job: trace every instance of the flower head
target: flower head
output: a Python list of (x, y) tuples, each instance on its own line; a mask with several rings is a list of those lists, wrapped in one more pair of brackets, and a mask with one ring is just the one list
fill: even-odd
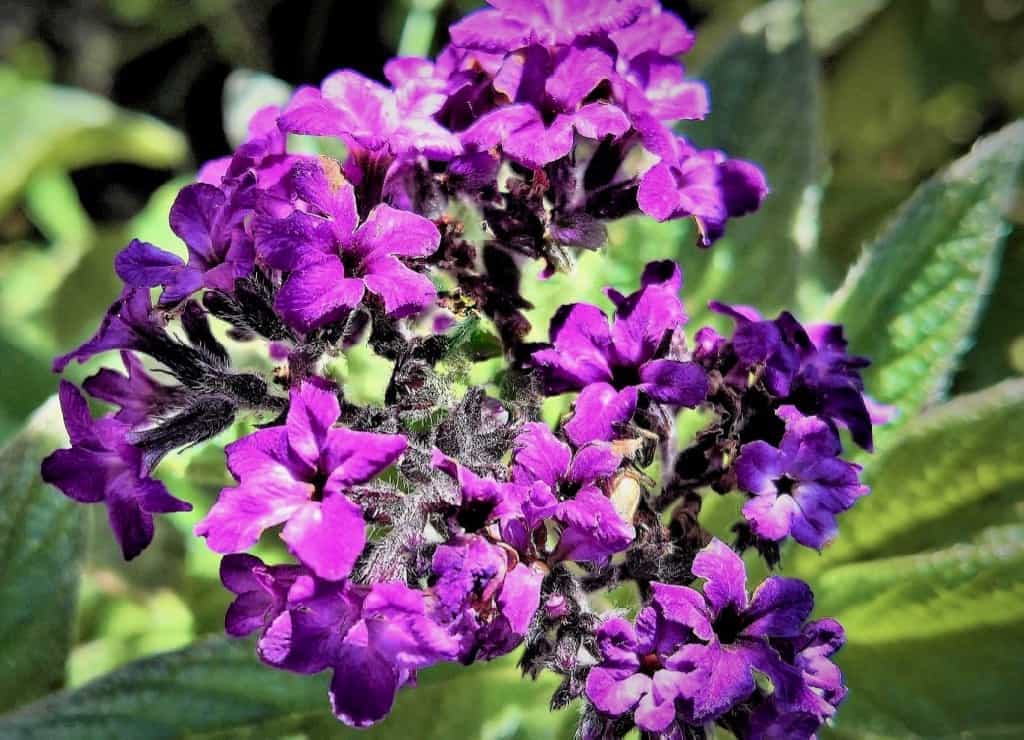
[(835, 537), (837, 529), (835, 516), (850, 508), (858, 498), (868, 493), (868, 488), (859, 482), (860, 466), (841, 460), (839, 440), (833, 428), (820, 418), (804, 416), (793, 406), (782, 406), (777, 413), (786, 423), (786, 430), (778, 449), (759, 439), (744, 445), (735, 465), (738, 486), (754, 496), (743, 506), (743, 512), (758, 537), (776, 541), (790, 534), (799, 543), (819, 550)]
[(291, 272), (278, 294), (274, 305), (288, 324), (301, 331), (309, 331), (339, 318), (361, 303), (366, 289), (380, 297), (389, 316), (400, 317), (419, 312), (434, 300), (436, 292), (430, 278), (407, 267), (400, 258), (427, 257), (436, 250), (441, 236), (433, 223), (421, 216), (381, 204), (373, 208), (361, 224), (357, 213), (355, 192), (333, 161), (325, 158), (299, 161), (288, 176), (297, 207), (286, 218), (262, 214), (254, 225), (259, 256), (271, 267)]
[(669, 354), (672, 337), (686, 319), (679, 296), (682, 280), (681, 272), (675, 262), (665, 261), (648, 264), (644, 272), (641, 289), (627, 297), (610, 290), (609, 295), (616, 305), (616, 316), (611, 328), (605, 315), (598, 307), (588, 304), (564, 305), (551, 321), (552, 345), (533, 353), (530, 362), (542, 371), (549, 394), (579, 389), (574, 418), (565, 427), (570, 440), (579, 445), (594, 440), (609, 440), (614, 437), (615, 425), (627, 421), (637, 407), (638, 393), (642, 392), (654, 401), (674, 406), (695, 407), (707, 394), (707, 381), (704, 373), (696, 363), (671, 358)]
[(319, 577), (335, 581), (349, 575), (366, 542), (362, 509), (345, 494), (352, 486), (365, 483), (396, 461), (408, 445), (401, 435), (378, 434), (333, 427), (341, 412), (335, 392), (309, 381), (292, 392), (286, 425), (259, 430), (227, 447), (228, 466), (240, 485), (224, 489), (208, 515), (196, 526), (196, 534), (207, 538), (208, 545), (218, 553), (240, 553), (255, 544), (265, 529), (285, 522), (281, 536), (295, 556)]

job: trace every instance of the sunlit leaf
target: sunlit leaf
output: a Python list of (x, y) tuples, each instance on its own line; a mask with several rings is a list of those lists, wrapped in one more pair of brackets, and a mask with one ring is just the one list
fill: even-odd
[(902, 208), (878, 239), (868, 247), (828, 306), (825, 318), (845, 324), (852, 351), (869, 356), (874, 363), (865, 374), (868, 390), (883, 402), (897, 405), (902, 417), (879, 430), (882, 439), (890, 437), (902, 422), (914, 417), (926, 404), (945, 397), (959, 358), (966, 348), (998, 268), (1002, 244), (1009, 229), (1004, 217), (1024, 153), (1024, 123), (1019, 122), (978, 143), (972, 151), (920, 188)]
[(1010, 678), (1019, 673), (1019, 660), (1024, 644), (1024, 526), (1005, 528), (998, 536), (933, 552), (841, 566), (822, 575), (814, 584), (820, 613), (837, 617), (847, 628), (848, 644), (838, 656), (852, 693), (838, 715), (837, 729), (844, 735), (863, 738), (867, 732), (896, 736), (958, 737), (973, 736), (1018, 736), (1023, 727), (1018, 688)]

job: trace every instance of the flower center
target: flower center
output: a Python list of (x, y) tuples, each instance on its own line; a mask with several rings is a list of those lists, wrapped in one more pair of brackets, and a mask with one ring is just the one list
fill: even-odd
[(785, 475), (775, 482), (776, 490), (779, 495), (792, 495), (794, 489), (797, 484), (797, 481), (787, 475)]
[(655, 653), (651, 653), (641, 657), (640, 662), (640, 671), (646, 675), (651, 676), (663, 667), (662, 666), (659, 656)]
[(328, 476), (324, 471), (318, 469), (311, 480), (309, 481), (315, 488), (309, 500), (317, 502), (323, 501), (324, 495), (324, 491)]
[(743, 622), (740, 616), (732, 606), (730, 606), (720, 612), (713, 623), (713, 628), (719, 639), (722, 644), (731, 644), (737, 639), (744, 626)]

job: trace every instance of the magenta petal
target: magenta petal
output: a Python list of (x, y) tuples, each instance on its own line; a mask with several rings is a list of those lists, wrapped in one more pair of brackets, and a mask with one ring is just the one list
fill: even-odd
[(499, 608), (507, 620), (513, 633), (518, 636), (524, 635), (539, 605), (543, 578), (542, 574), (524, 564), (520, 563), (506, 575), (498, 601)]
[(607, 136), (616, 138), (624, 134), (630, 127), (629, 119), (621, 109), (611, 104), (596, 102), (584, 106), (572, 116), (573, 126), (580, 135), (591, 139), (600, 140)]
[(687, 664), (693, 667), (681, 681), (682, 695), (692, 703), (692, 721), (697, 724), (716, 718), (750, 695), (756, 687), (746, 652), (723, 646), (715, 641), (707, 645), (694, 644), (684, 646), (672, 659), (673, 664)]
[(115, 272), (128, 285), (135, 287), (152, 287), (172, 283), (184, 267), (184, 263), (178, 256), (147, 243), (134, 238), (115, 258)]
[(775, 481), (783, 476), (785, 469), (782, 455), (778, 450), (762, 440), (756, 440), (743, 446), (735, 465), (737, 484), (742, 490), (756, 494), (767, 494), (776, 492)]
[(93, 430), (93, 422), (88, 404), (82, 394), (73, 383), (62, 379), (59, 384), (58, 396), (64, 422), (71, 443), (75, 446), (86, 445), (95, 439), (95, 434)]
[(342, 136), (348, 132), (348, 123), (341, 118), (337, 108), (329, 102), (320, 98), (307, 100), (303, 105), (297, 106), (285, 112), (279, 119), (279, 125), (282, 131), (296, 134), (322, 136)]
[(319, 577), (331, 581), (337, 581), (349, 575), (365, 544), (365, 525), (360, 507), (341, 494), (327, 495), (322, 502), (307, 502), (291, 516), (281, 535), (293, 554)]
[(570, 47), (564, 58), (555, 69), (552, 75), (547, 78), (545, 85), (547, 93), (560, 105), (562, 110), (574, 109), (603, 81), (610, 79), (613, 71), (613, 61), (606, 50), (595, 46), (580, 48)]
[(666, 689), (672, 689), (671, 684), (664, 678), (670, 674), (675, 675), (673, 672), (663, 670), (656, 672), (652, 680), (652, 688), (639, 702), (634, 713), (635, 720), (638, 727), (649, 732), (660, 733), (668, 728), (676, 718), (675, 694), (670, 691), (662, 691), (666, 696), (656, 696), (659, 692), (659, 683), (667, 683)]
[(705, 600), (701, 594), (689, 587), (653, 582), (652, 586), (653, 601), (659, 608), (664, 618), (690, 628), (696, 636), (705, 641), (712, 639), (714, 635)]
[(551, 321), (550, 334), (554, 344), (553, 348), (536, 351), (530, 359), (534, 365), (544, 368), (549, 392), (555, 393), (584, 388), (587, 384), (612, 381), (609, 356), (612, 351), (612, 339), (606, 315), (598, 307), (588, 304), (572, 304), (560, 307)]
[(595, 442), (581, 447), (574, 456), (567, 475), (567, 480), (580, 484), (596, 481), (609, 477), (617, 471), (623, 457), (614, 451), (609, 443), (601, 442)]
[(436, 298), (436, 289), (430, 278), (407, 267), (393, 256), (376, 256), (364, 265), (364, 283), (369, 291), (381, 297), (384, 302), (386, 313), (393, 318), (399, 318), (416, 314), (433, 304)]
[(227, 554), (241, 552), (255, 544), (264, 530), (288, 520), (294, 513), (307, 502), (311, 492), (311, 486), (294, 481), (290, 477), (263, 475), (234, 488), (225, 488), (210, 511), (195, 527), (194, 531), (197, 536), (206, 537), (208, 546), (216, 552)]
[(361, 302), (365, 288), (362, 280), (355, 278), (346, 278), (341, 261), (333, 256), (293, 272), (277, 294), (274, 305), (286, 323), (305, 334), (314, 329), (339, 320)]
[(627, 422), (632, 416), (637, 406), (637, 387), (629, 387), (621, 391), (616, 391), (611, 385), (604, 383), (595, 383), (586, 387), (576, 399), (574, 416), (565, 426), (566, 434), (574, 444), (580, 445), (599, 440), (608, 441), (615, 438), (615, 428), (617, 424)]
[(745, 503), (742, 509), (743, 515), (751, 525), (752, 530), (760, 537), (774, 541), (783, 540), (792, 530), (795, 522), (801, 515), (800, 507), (794, 497), (787, 495), (778, 495), (773, 491), (757, 494), (757, 495)]
[(226, 199), (223, 192), (217, 187), (201, 183), (196, 183), (185, 187), (180, 191), (170, 210), (169, 217), (170, 225), (175, 234), (185, 242), (191, 252), (206, 261), (211, 261), (214, 255), (213, 232), (215, 220)]
[(458, 652), (458, 640), (428, 616), (424, 592), (410, 587), (403, 582), (377, 583), (364, 602), (363, 613), (369, 644), (376, 652), (401, 669), (412, 670), (426, 667), (442, 660), (454, 658)]
[(59, 489), (68, 497), (81, 503), (96, 503), (104, 500), (106, 490), (103, 478), (96, 475), (83, 475), (82, 471), (95, 466), (96, 453), (77, 447), (66, 449), (58, 449), (42, 461), (41, 474), (43, 480)]
[(353, 431), (345, 428), (332, 428), (329, 432), (323, 448), (323, 467), (331, 473), (324, 489), (329, 492), (339, 491), (348, 486), (365, 483), (395, 463), (407, 448), (407, 441), (404, 436), (397, 434), (385, 434)]
[(568, 115), (559, 115), (549, 126), (545, 126), (543, 121), (539, 118), (515, 130), (503, 139), (502, 147), (506, 155), (526, 166), (536, 169), (568, 155), (573, 148), (574, 138), (573, 132), (574, 116)]
[(706, 580), (703, 589), (705, 596), (717, 612), (732, 606), (737, 612), (745, 609), (747, 605), (745, 566), (740, 556), (717, 537), (697, 554), (692, 567), (693, 574)]
[(127, 560), (131, 560), (139, 554), (151, 543), (154, 533), (154, 522), (151, 514), (142, 510), (135, 499), (128, 495), (115, 495), (107, 497), (108, 516), (109, 522), (116, 538), (121, 547), (123, 556)]
[(298, 198), (313, 206), (323, 214), (331, 219), (335, 235), (340, 239), (350, 238), (358, 223), (358, 219), (354, 189), (344, 178), (336, 161), (325, 158), (298, 160), (288, 174), (288, 181)]
[(286, 218), (280, 219), (257, 215), (252, 226), (258, 255), (270, 266), (287, 272), (323, 260), (324, 256), (336, 256), (336, 243), (331, 221), (296, 210)]
[(586, 689), (587, 696), (599, 710), (613, 716), (629, 713), (651, 689), (651, 678), (641, 673), (634, 673), (624, 678), (618, 677), (614, 671), (600, 667), (594, 667), (587, 676)]
[(637, 192), (638, 205), (641, 211), (659, 221), (665, 221), (673, 218), (680, 206), (680, 200), (679, 187), (670, 166), (664, 163), (659, 163), (650, 168), (642, 177)]
[(813, 595), (809, 586), (798, 579), (770, 576), (754, 592), (746, 616), (749, 621), (748, 626), (742, 632), (746, 635), (764, 637), (795, 637), (800, 634), (802, 626), (810, 614), (813, 607)]
[(529, 30), (526, 26), (505, 14), (495, 10), (485, 9), (471, 14), (450, 26), (449, 31), (452, 42), (455, 46), (466, 47), (491, 52), (501, 52), (524, 46), (528, 38)]
[(340, 407), (338, 399), (333, 389), (314, 382), (305, 382), (297, 389), (292, 389), (286, 425), (290, 449), (312, 470), (317, 470), (321, 454), (328, 437), (328, 432), (340, 416)]
[(347, 725), (359, 728), (367, 727), (384, 718), (391, 710), (399, 685), (399, 674), (394, 666), (370, 648), (346, 643), (340, 650), (335, 662), (335, 669), (330, 685), (329, 696), (334, 714)]
[(529, 484), (540, 480), (552, 488), (556, 487), (559, 480), (567, 471), (573, 454), (568, 445), (556, 438), (546, 424), (533, 422), (525, 425), (515, 440), (515, 450), (513, 464), (513, 476), (517, 483)]
[(407, 257), (427, 257), (435, 252), (440, 242), (440, 234), (434, 223), (420, 215), (396, 209), (386, 204), (380, 204), (373, 208), (362, 225), (357, 229), (352, 249), (363, 259), (368, 262), (380, 255), (395, 255)]
[(600, 562), (629, 547), (635, 535), (634, 527), (619, 516), (610, 500), (595, 487), (591, 486), (580, 490), (574, 498), (560, 503), (555, 517), (564, 526), (558, 548), (558, 555), (568, 560)]

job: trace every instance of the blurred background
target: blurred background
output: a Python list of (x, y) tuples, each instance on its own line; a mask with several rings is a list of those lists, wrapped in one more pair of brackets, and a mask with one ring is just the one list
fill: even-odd
[[(273, 97), (300, 83), (315, 83), (334, 69), (347, 66), (380, 80), (383, 63), (396, 53), (433, 53), (445, 42), (445, 26), (477, 4), (460, 0), (390, 0), (371, 3), (328, 0), (0, 0), (0, 441), (12, 435), (56, 386), (49, 359), (88, 336), (119, 288), (111, 259), (132, 235), (169, 246), (166, 212), (175, 193), (203, 161), (227, 154), (245, 129), (246, 96)], [(821, 214), (815, 290), (827, 295), (895, 208), (922, 182), (969, 149), (974, 140), (1024, 115), (1024, 0), (811, 0), (806, 4), (814, 95), (802, 103), (815, 118), (816, 167)], [(227, 599), (216, 580), (217, 560), (187, 538), (190, 521), (162, 525), (153, 549), (128, 569), (120, 562), (100, 512), (89, 511), (98, 534), (90, 540), (68, 680), (74, 686), (139, 656), (188, 644), (198, 636), (220, 632)], [(1024, 221), (1018, 204), (990, 306), (953, 382), (953, 395), (981, 389), (1024, 371)], [(760, 4), (752, 0), (663, 2), (696, 28), (699, 40), (687, 64), (698, 76)], [(219, 450), (190, 460), (186, 486), (217, 488), (223, 475)], [(759, 102), (762, 121), (791, 106), (784, 77), (773, 98)], [(765, 162), (775, 191), (786, 191), (787, 168), (800, 162)], [(677, 230), (659, 252), (693, 251), (690, 234)], [(731, 106), (728, 89), (712, 87), (712, 120), (718, 103)], [(747, 155), (740, 140), (729, 147), (731, 155)], [(94, 367), (70, 374), (78, 380)]]

